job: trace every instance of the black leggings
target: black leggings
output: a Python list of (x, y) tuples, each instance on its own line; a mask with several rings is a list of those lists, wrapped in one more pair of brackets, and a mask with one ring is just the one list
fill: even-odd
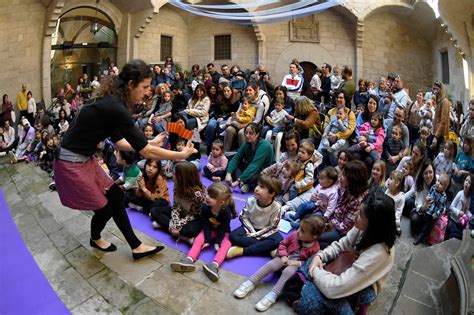
[(112, 218), (125, 238), (130, 247), (134, 249), (141, 245), (141, 241), (137, 237), (134, 232), (124, 206), (124, 194), (115, 183), (106, 193), (106, 197), (108, 201), (107, 205), (101, 209), (94, 211), (94, 214), (91, 220), (91, 236), (92, 240), (97, 240), (101, 238), (101, 233), (108, 221)]
[[(160, 224), (163, 228), (168, 229), (170, 224), (172, 207), (155, 207), (151, 209), (152, 220)], [(189, 222), (182, 227), (179, 233), (184, 236), (189, 238), (193, 238), (197, 236), (203, 229), (202, 220), (198, 218)]]

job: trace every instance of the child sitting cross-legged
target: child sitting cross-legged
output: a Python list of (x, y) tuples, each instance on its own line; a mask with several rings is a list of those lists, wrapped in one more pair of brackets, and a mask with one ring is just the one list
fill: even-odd
[(286, 161), (274, 164), (264, 169), (261, 174), (270, 175), (276, 176), (279, 180), (282, 186), (282, 190), (278, 193), (277, 197), (277, 201), (281, 203), (289, 201), (297, 196), (297, 192), (294, 186), (294, 181), (295, 177), (298, 172), (300, 167), (298, 163), (290, 160), (286, 160)]
[(446, 191), (450, 183), (450, 177), (446, 174), (442, 174), (437, 180), (435, 185), (433, 185), (427, 195), (426, 199), (428, 204), (428, 208), (421, 207), (420, 211), (422, 215), (422, 225), (421, 232), (413, 243), (414, 245), (418, 245), (420, 243), (425, 240), (425, 239), (431, 231), (438, 218), (445, 210), (447, 206), (447, 200)]
[(214, 247), (217, 252), (212, 263), (208, 264), (203, 267), (203, 271), (213, 283), (219, 280), (218, 268), (222, 264), (231, 245), (229, 240), (230, 226), (231, 219), (237, 216), (231, 189), (223, 182), (218, 182), (210, 185), (207, 190), (208, 196), (206, 201), (202, 208), (201, 216), (203, 224), (203, 229), (196, 238), (187, 257), (182, 259), (178, 262), (171, 263), (170, 267), (176, 272), (187, 272), (196, 270), (194, 262), (198, 259), (201, 250), (209, 246), (214, 242)]
[(119, 151), (116, 150), (115, 153), (116, 159), (118, 164), (123, 166), (123, 173), (115, 182), (122, 190), (126, 191), (132, 189), (138, 188), (138, 179), (142, 174), (138, 166), (134, 163), (135, 159), (135, 152)]
[(159, 160), (147, 159), (144, 168), (144, 174), (138, 178), (138, 187), (133, 190), (128, 190), (125, 194), (124, 200), (125, 206), (135, 209), (148, 215), (153, 207), (165, 207), (169, 205), (170, 199), (169, 191), (166, 180), (162, 174), (161, 162)]
[(227, 157), (225, 156), (223, 143), (219, 140), (215, 140), (212, 145), (211, 153), (208, 158), (208, 162), (206, 166), (204, 166), (203, 170), (204, 176), (214, 181), (221, 181), (225, 178), (228, 161)]
[(320, 248), (318, 240), (320, 235), (330, 228), (322, 216), (307, 216), (302, 219), (300, 227), (287, 238), (280, 242), (277, 252), (279, 256), (274, 258), (263, 266), (248, 279), (240, 285), (238, 289), (234, 292), (234, 296), (241, 299), (245, 297), (251, 291), (268, 275), (273, 272), (282, 271), (280, 278), (271, 291), (264, 296), (255, 306), (258, 311), (266, 311), (275, 303), (283, 288), (286, 282), (296, 273), (298, 268), (302, 266), (306, 260), (318, 252)]
[(276, 195), (281, 189), (281, 184), (276, 177), (267, 175), (261, 175), (258, 179), (258, 183), (254, 191), (254, 196), (248, 199), (241, 213), (239, 218), (242, 224), (240, 227), (232, 231), (230, 237), (231, 242), (234, 246), (229, 249), (226, 256), (228, 259), (244, 255), (249, 256), (255, 255), (270, 254), (270, 252), (277, 249), (279, 243), (283, 239), (278, 230), (281, 216), (280, 205), (275, 199)]
[(290, 214), (288, 218), (292, 227), (297, 228), (300, 226), (299, 220), (305, 216), (314, 212), (320, 213), (322, 215), (327, 219), (332, 215), (336, 206), (338, 197), (338, 187), (337, 182), (338, 178), (338, 174), (334, 167), (328, 166), (321, 171), (319, 177), (319, 184), (314, 189), (311, 195), (310, 201), (300, 204), (297, 209), (295, 214)]

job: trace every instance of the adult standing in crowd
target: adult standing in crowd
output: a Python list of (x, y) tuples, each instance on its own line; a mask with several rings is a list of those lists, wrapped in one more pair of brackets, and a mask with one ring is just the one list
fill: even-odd
[(463, 124), (460, 130), (459, 136), (461, 137), (464, 142), (469, 135), (474, 135), (474, 99), (471, 99), (469, 103), (469, 111), (468, 115)]
[[(355, 82), (352, 76), (353, 74), (352, 68), (347, 65), (343, 67), (342, 73), (342, 77), (343, 81), (340, 84), (336, 93), (335, 92), (336, 98), (340, 92), (344, 92), (345, 100), (345, 106), (350, 109), (351, 109), (351, 102), (353, 98), (353, 96), (355, 92)], [(336, 105), (337, 103), (337, 98), (336, 100)]]
[(292, 62), (289, 66), (289, 74), (285, 75), (284, 77), (281, 85), (285, 86), (287, 88), (288, 92), (288, 96), (293, 99), (296, 100), (296, 98), (300, 96), (303, 86), (304, 82), (304, 78), (300, 72), (299, 64), (293, 63)]
[(14, 112), (13, 106), (7, 94), (4, 94), (3, 96), (2, 107), (2, 111), (0, 124), (3, 125), (7, 121), (9, 121), (11, 125), (12, 124), (14, 123), (12, 115), (12, 112), (14, 116)]
[(261, 138), (261, 126), (255, 123), (250, 123), (244, 128), (246, 141), (239, 149), (237, 153), (228, 164), (225, 180), (234, 187), (240, 186), (240, 188), (243, 193), (247, 193), (251, 188), (255, 186), (262, 170), (275, 163), (275, 157), (272, 146), (267, 140)]
[(144, 94), (150, 85), (152, 74), (148, 66), (142, 60), (133, 60), (126, 64), (118, 76), (108, 76), (103, 82), (96, 98), (84, 105), (62, 140), (60, 149), (54, 164), (54, 171), (57, 190), (63, 205), (74, 209), (87, 210), (93, 210), (94, 214), (91, 220), (91, 233), (90, 246), (108, 252), (116, 250), (115, 246), (102, 238), (101, 233), (108, 221), (113, 218), (132, 250), (133, 259), (140, 259), (156, 253), (163, 249), (163, 246), (153, 247), (142, 243), (135, 235), (124, 207), (123, 193), (110, 177), (106, 174), (96, 160), (94, 156), (98, 144), (109, 136), (115, 144), (117, 150), (129, 151), (136, 150), (142, 157), (156, 159), (184, 159), (193, 153), (194, 149), (190, 142), (182, 152), (173, 152), (161, 148), (163, 137), (159, 136), (149, 142), (135, 125), (129, 110), (142, 102)]
[[(302, 271), (308, 279), (301, 292), (301, 299), (296, 307), (300, 314), (353, 314), (362, 309), (366, 310), (367, 305), (371, 304), (388, 280), (395, 260), (394, 244), (396, 239), (395, 212), (395, 206), (393, 200), (388, 196), (381, 193), (375, 193), (365, 198), (355, 221), (355, 225), (346, 236), (325, 249), (320, 251), (308, 261)], [(358, 254), (356, 259), (350, 267), (339, 276), (323, 269), (324, 264), (328, 264), (345, 250), (355, 250)], [(356, 299), (351, 299), (351, 295), (356, 295)]]
[(28, 111), (27, 112), (28, 107), (27, 88), (27, 86), (25, 82), (24, 84), (23, 82), (21, 91), (18, 93), (17, 98), (17, 102), (16, 104), (19, 111), (19, 121), (21, 121), (22, 117), (27, 117)]
[(434, 115), (432, 133), (429, 139), (428, 154), (428, 158), (432, 159), (436, 156), (439, 151), (440, 146), (444, 141), (448, 139), (449, 134), (450, 122), (450, 113), (451, 103), (448, 99), (444, 84), (440, 81), (436, 81), (433, 85), (432, 90), (434, 96), (436, 96), (436, 105), (434, 111), (436, 114)]
[(420, 125), (421, 119), (420, 110), (424, 104), (424, 98), (423, 91), (419, 90), (416, 96), (416, 100), (407, 106), (406, 113), (406, 124), (408, 128), (409, 132), (409, 137), (410, 145), (414, 143), (419, 139), (420, 135)]
[(390, 98), (391, 102), (390, 104), (385, 106), (384, 110), (385, 118), (389, 119), (393, 119), (395, 110), (398, 107), (405, 109), (410, 99), (409, 96), (403, 87), (403, 82), (399, 74), (394, 74), (394, 79), (391, 85), (391, 90), (387, 91), (387, 97)]
[(270, 95), (273, 91), (273, 86), (271, 83), (271, 78), (264, 65), (263, 64), (259, 64), (253, 74), (250, 76), (249, 83), (254, 83), (258, 85), (260, 89)]

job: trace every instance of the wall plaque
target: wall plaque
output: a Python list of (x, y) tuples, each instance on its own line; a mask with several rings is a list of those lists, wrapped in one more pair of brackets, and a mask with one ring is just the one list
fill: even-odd
[(319, 43), (320, 41), (319, 26), (319, 22), (316, 18), (314, 14), (306, 17), (290, 21), (289, 26), (290, 42), (306, 42)]

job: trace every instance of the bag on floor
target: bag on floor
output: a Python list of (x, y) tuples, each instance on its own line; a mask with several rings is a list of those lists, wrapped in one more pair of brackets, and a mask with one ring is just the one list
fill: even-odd
[(448, 223), (448, 219), (446, 214), (441, 214), (443, 215), (439, 216), (434, 225), (427, 239), (427, 243), (431, 246), (432, 245), (438, 244), (444, 241), (445, 240), (445, 236), (446, 230)]

